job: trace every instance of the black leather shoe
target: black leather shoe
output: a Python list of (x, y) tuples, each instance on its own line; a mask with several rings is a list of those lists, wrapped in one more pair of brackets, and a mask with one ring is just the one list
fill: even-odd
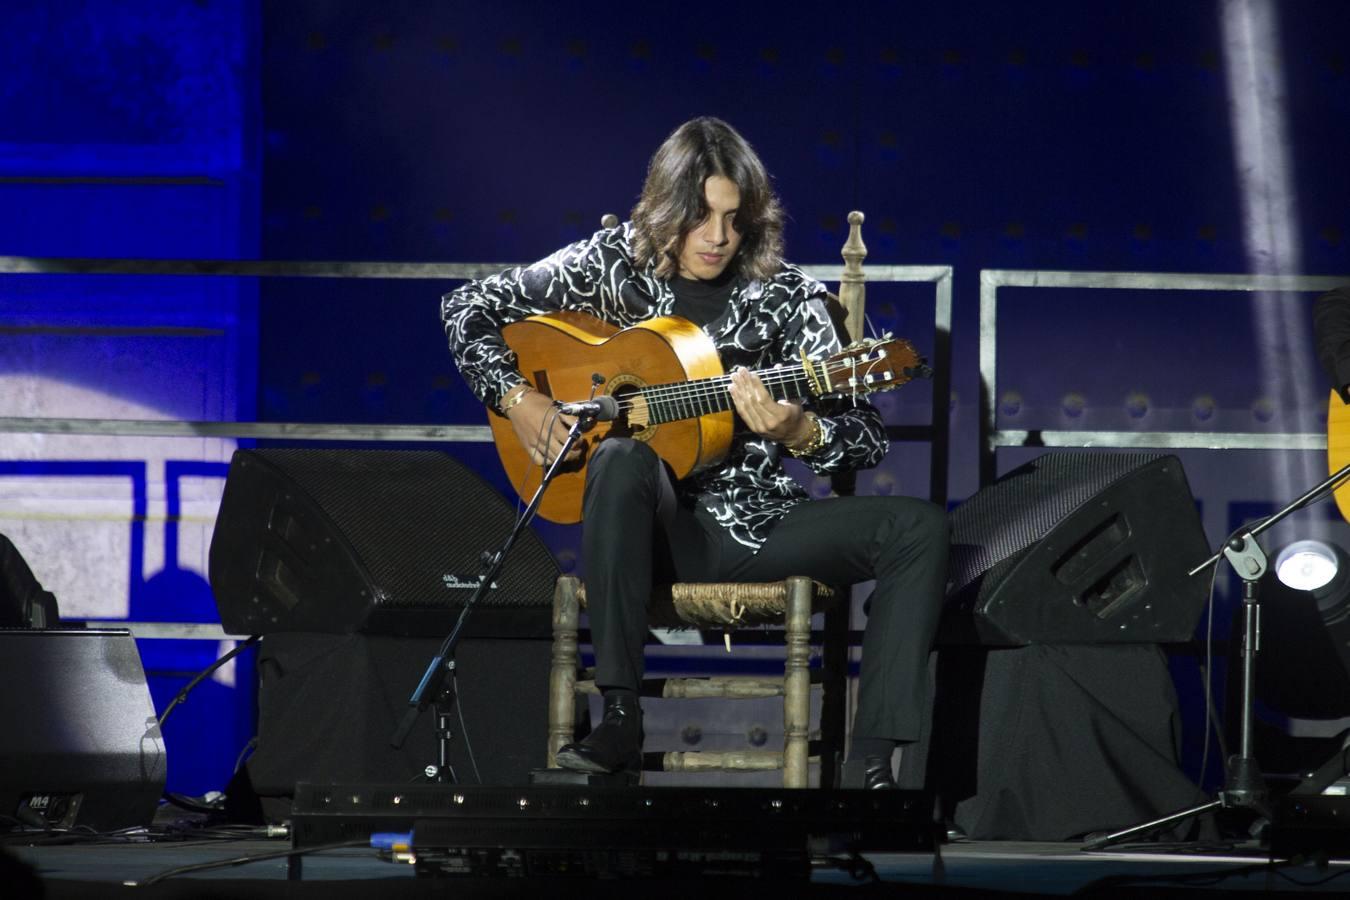
[(622, 772), (637, 773), (641, 771), (643, 734), (641, 709), (637, 699), (608, 694), (604, 700), (604, 713), (601, 722), (584, 740), (567, 744), (557, 750), (556, 759), (559, 767), (576, 772), (610, 774)]
[(841, 772), (840, 787), (846, 789), (862, 789), (866, 790), (893, 789), (897, 786), (893, 777), (890, 758), (873, 757), (857, 760), (848, 760), (843, 763)]

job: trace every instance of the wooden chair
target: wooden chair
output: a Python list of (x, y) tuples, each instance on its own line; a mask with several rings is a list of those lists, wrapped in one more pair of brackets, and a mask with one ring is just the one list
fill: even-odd
[[(767, 624), (785, 627), (786, 660), (783, 677), (729, 676), (645, 679), (641, 697), (746, 699), (782, 696), (785, 740), (782, 749), (717, 752), (674, 751), (644, 754), (644, 771), (756, 771), (782, 769), (785, 788), (808, 787), (810, 757), (819, 757), (821, 787), (833, 787), (845, 742), (849, 605), (846, 587), (823, 584), (798, 575), (773, 583), (681, 583), (657, 586), (648, 606), (652, 627), (688, 627), (725, 631)], [(591, 669), (580, 673), (577, 647), (579, 614), (585, 605), (585, 586), (574, 576), (561, 576), (556, 583), (553, 605), (553, 630), (548, 733), (548, 766), (556, 769), (556, 751), (574, 738), (577, 695), (598, 693)], [(847, 336), (863, 333), (864, 274), (861, 264), (867, 253), (861, 238), (862, 212), (849, 213), (849, 234), (841, 252), (845, 262), (835, 312)], [(821, 667), (810, 669), (812, 614), (825, 612)], [(810, 686), (816, 682), (823, 688), (819, 739), (810, 740)], [(854, 479), (846, 475), (831, 479), (836, 494), (852, 494)], [(604, 227), (617, 226), (617, 217), (605, 216)]]

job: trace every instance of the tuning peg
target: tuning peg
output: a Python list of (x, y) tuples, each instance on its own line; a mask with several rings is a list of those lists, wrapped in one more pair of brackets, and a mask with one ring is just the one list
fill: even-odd
[(931, 378), (933, 374), (933, 368), (921, 362), (918, 366), (906, 367), (902, 370), (906, 376), (910, 378)]

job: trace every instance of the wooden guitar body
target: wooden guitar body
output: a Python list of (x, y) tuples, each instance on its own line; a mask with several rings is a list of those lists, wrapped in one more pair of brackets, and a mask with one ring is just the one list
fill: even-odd
[[(1327, 409), (1328, 413), (1327, 434), (1328, 473), (1333, 475), (1350, 462), (1350, 405), (1343, 403), (1338, 393), (1333, 389), (1330, 393)], [(1334, 491), (1335, 501), (1343, 518), (1350, 522), (1350, 483), (1344, 483)]]
[[(613, 422), (596, 422), (582, 439), (582, 459), (565, 465), (544, 494), (537, 514), (547, 520), (565, 524), (580, 522), (586, 464), (598, 444), (610, 436), (624, 436), (647, 442), (671, 467), (676, 478), (682, 478), (721, 459), (730, 447), (734, 415), (728, 410), (655, 425), (649, 422), (638, 394), (646, 387), (724, 375), (713, 341), (696, 325), (679, 318), (658, 318), (621, 330), (589, 315), (573, 312), (561, 312), (529, 318), (504, 327), (502, 337), (518, 357), (518, 369), (534, 388), (559, 401), (573, 402), (604, 394), (621, 399), (624, 410)], [(488, 415), (499, 455), (510, 482), (520, 496), (528, 501), (541, 480), (542, 472), (519, 443), (508, 419), (495, 413)]]

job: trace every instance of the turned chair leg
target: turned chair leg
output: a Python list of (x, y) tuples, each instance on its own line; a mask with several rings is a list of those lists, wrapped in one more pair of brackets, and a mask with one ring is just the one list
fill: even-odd
[(847, 730), (848, 642), (849, 614), (848, 591), (844, 590), (843, 595), (824, 615), (824, 636), (822, 652), (822, 697), (820, 723), (820, 787), (826, 789), (836, 786), (839, 765), (843, 758), (845, 738)]
[(811, 611), (814, 588), (811, 578), (795, 576), (787, 579), (786, 614), (786, 654), (784, 688), (784, 761), (783, 783), (785, 788), (806, 788), (809, 780), (809, 740), (810, 684), (809, 672)]
[(579, 620), (578, 591), (581, 583), (575, 576), (562, 576), (556, 582), (553, 603), (552, 625), (553, 633), (550, 679), (547, 767), (557, 768), (556, 753), (565, 744), (573, 740), (575, 731), (577, 656), (577, 635)]

